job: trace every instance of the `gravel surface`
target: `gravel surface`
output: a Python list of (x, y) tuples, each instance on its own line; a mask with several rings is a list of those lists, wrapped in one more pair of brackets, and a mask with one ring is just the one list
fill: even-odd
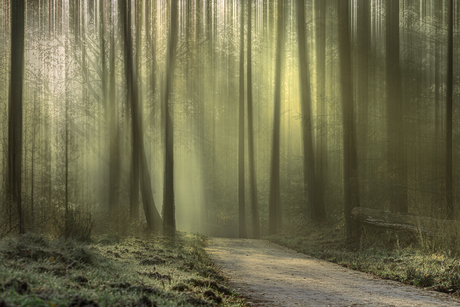
[(339, 265), (316, 259), (281, 246), (263, 240), (216, 238), (211, 238), (206, 249), (211, 258), (217, 265), (228, 280), (231, 287), (244, 296), (255, 306), (460, 306), (460, 300), (446, 294), (422, 289), (396, 282), (381, 279), (369, 274), (347, 269)]

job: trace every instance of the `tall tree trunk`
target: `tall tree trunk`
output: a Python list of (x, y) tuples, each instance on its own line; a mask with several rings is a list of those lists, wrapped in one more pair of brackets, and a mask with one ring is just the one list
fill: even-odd
[(445, 213), (448, 218), (453, 218), (454, 213), (453, 202), (453, 187), (452, 154), (452, 112), (453, 90), (453, 14), (454, 6), (453, 0), (450, 0), (448, 7), (448, 31), (447, 35), (448, 41), (447, 52), (448, 50), (447, 63), (447, 74), (446, 113), (446, 208)]
[(316, 196), (318, 203), (322, 203), (324, 208), (324, 199), (326, 179), (325, 180), (327, 161), (327, 116), (326, 93), (326, 8), (327, 0), (315, 0), (316, 34), (316, 46), (317, 76), (317, 102), (316, 104), (318, 112), (317, 121), (316, 150), (316, 179), (317, 185)]
[[(120, 162), (120, 149), (119, 136), (118, 113), (118, 106), (115, 95), (116, 89), (115, 85), (116, 81), (115, 76), (115, 72), (116, 68), (115, 63), (115, 19), (112, 7), (114, 3), (110, 3), (111, 18), (110, 49), (109, 66), (110, 64), (109, 81), (109, 98), (106, 104), (106, 111), (108, 116), (109, 142), (109, 215), (117, 212), (119, 205), (121, 167)], [(104, 80), (106, 73), (105, 61), (102, 61), (103, 65), (103, 86), (107, 87), (106, 80), (104, 83)], [(107, 99), (107, 93), (104, 94), (104, 99)], [(100, 20), (105, 24), (104, 19)]]
[[(368, 106), (369, 96), (369, 68), (370, 33), (371, 25), (370, 21), (371, 11), (371, 3), (367, 0), (360, 0), (359, 5), (360, 14), (357, 16), (361, 17), (359, 29), (360, 48), (358, 60), (359, 70), (357, 81), (359, 85), (357, 89), (358, 109), (359, 134), (358, 141), (359, 141), (358, 148), (363, 148), (360, 154), (360, 159), (365, 162), (360, 167), (360, 173), (361, 177), (368, 181), (373, 180), (368, 176), (367, 155), (368, 149), (367, 145), (368, 137), (368, 116), (369, 110)], [(370, 184), (366, 184), (364, 188), (368, 188)]]
[[(65, 116), (65, 158), (65, 169), (64, 190), (65, 194), (64, 203), (65, 210), (64, 223), (64, 237), (68, 239), (71, 235), (70, 223), (69, 200), (69, 101), (71, 96), (70, 89), (69, 80), (70, 82), (69, 71), (70, 71), (69, 67), (70, 48), (68, 40), (66, 38), (65, 43), (65, 55), (64, 76), (65, 98), (65, 110), (64, 108)], [(67, 26), (65, 34), (68, 34), (70, 31), (69, 24)]]
[[(64, 234), (65, 238), (70, 238), (69, 211), (69, 147), (68, 149), (69, 141), (69, 129), (68, 124), (69, 120), (68, 115), (68, 110), (69, 98), (67, 92), (65, 102), (65, 183), (65, 217)], [(66, 77), (66, 82), (67, 84), (67, 75)], [(66, 71), (69, 69), (66, 67)], [(67, 89), (68, 85), (66, 85)]]
[(247, 87), (248, 129), (248, 146), (249, 164), (250, 186), (251, 205), (252, 217), (252, 223), (253, 237), (257, 239), (260, 238), (260, 224), (258, 204), (257, 183), (255, 159), (254, 146), (253, 102), (252, 79), (252, 1), (248, 1), (248, 30), (247, 39), (248, 43), (247, 50)]
[(244, 153), (244, 85), (244, 3), (241, 1), (240, 18), (240, 56), (239, 79), (239, 126), (238, 149), (238, 201), (239, 207), (239, 238), (247, 238), (246, 227), (245, 200), (245, 186)]
[(23, 78), (24, 54), (25, 0), (16, 0), (11, 2), (11, 9), (12, 13), (11, 18), (11, 59), (10, 82), (9, 99), (8, 132), (8, 181), (7, 179), (9, 200), (11, 208), (15, 206), (18, 213), (19, 221), (19, 233), (25, 233), (25, 228), (22, 211), (21, 187), (22, 183), (21, 177), (22, 169), (22, 146), (23, 134), (22, 130), (23, 112), (22, 103), (23, 93)]
[(386, 1), (386, 53), (387, 69), (386, 76), (387, 104), (388, 110), (387, 119), (389, 151), (389, 182), (390, 208), (392, 212), (408, 213), (407, 196), (407, 170), (405, 140), (405, 131), (403, 119), (403, 115), (404, 111), (401, 91), (400, 55), (399, 44), (399, 1)]
[(353, 240), (357, 234), (357, 224), (352, 220), (351, 210), (355, 207), (359, 207), (359, 189), (357, 171), (357, 163), (354, 116), (353, 85), (353, 79), (351, 51), (349, 36), (349, 6), (348, 1), (339, 1), (339, 54), (340, 76), (341, 97), (342, 101), (343, 129), (343, 144), (344, 158), (343, 162), (344, 168), (344, 211), (347, 240)]
[[(130, 189), (130, 221), (137, 221), (139, 217), (139, 183), (140, 161), (140, 143), (138, 129), (140, 111), (139, 108), (137, 92), (137, 83), (135, 80), (137, 73), (136, 67), (134, 64), (132, 45), (131, 20), (131, 1), (127, 0), (122, 0), (118, 2), (122, 20), (123, 27), (124, 47), (124, 54), (125, 76), (127, 83), (129, 105), (131, 110), (132, 138), (131, 172)], [(153, 227), (153, 224), (148, 225)]]
[(275, 88), (274, 97), (274, 114), (273, 135), (270, 178), (269, 197), (269, 234), (276, 234), (281, 231), (282, 223), (282, 216), (280, 200), (280, 124), (281, 116), (280, 112), (281, 98), (281, 67), (284, 45), (284, 31), (285, 27), (284, 18), (284, 0), (278, 0), (278, 10), (276, 54), (275, 73), (275, 80), (274, 84)]
[[(151, 180), (145, 149), (144, 140), (144, 132), (141, 108), (141, 93), (137, 88), (139, 84), (136, 79), (134, 79), (137, 93), (138, 93), (139, 117), (138, 129), (140, 142), (139, 141), (140, 149), (140, 164), (141, 168), (140, 179), (140, 185), (143, 202), (143, 207), (145, 215), (150, 217), (149, 219), (154, 223), (149, 225), (149, 229), (158, 231), (161, 229), (162, 221), (161, 217), (156, 207), (153, 196)], [(141, 33), (142, 33), (143, 7), (141, 0), (137, 0), (137, 9), (136, 13), (137, 15), (136, 50), (139, 50), (136, 54), (136, 71), (140, 69), (140, 63), (142, 46), (141, 45), (142, 40)], [(153, 67), (150, 69), (154, 69), (154, 65)], [(153, 75), (155, 72), (152, 72)]]
[(131, 199), (131, 203), (130, 218), (136, 219), (136, 210), (138, 215), (138, 202), (132, 202), (139, 199), (139, 178), (142, 174), (142, 186), (141, 190), (143, 198), (143, 207), (149, 229), (154, 230), (158, 229), (161, 223), (161, 218), (156, 208), (151, 189), (150, 175), (146, 163), (145, 152), (143, 142), (143, 131), (138, 92), (137, 71), (132, 52), (131, 17), (131, 5), (130, 1), (122, 0), (119, 3), (119, 9), (122, 15), (123, 21), (125, 68), (125, 75), (128, 87), (128, 96), (130, 102), (132, 121), (133, 142), (132, 159), (132, 166), (133, 170), (132, 174)]
[(165, 95), (163, 100), (165, 104), (164, 111), (165, 109), (165, 158), (164, 181), (163, 210), (163, 231), (167, 234), (174, 234), (176, 226), (175, 223), (174, 174), (174, 140), (173, 121), (172, 98), (172, 86), (175, 64), (175, 59), (178, 31), (178, 0), (172, 0), (170, 8), (170, 24), (166, 56), (166, 86)]
[(36, 134), (37, 132), (36, 127), (38, 124), (37, 120), (38, 116), (36, 112), (37, 106), (37, 94), (35, 91), (34, 95), (33, 118), (33, 129), (32, 142), (31, 147), (32, 145), (31, 154), (31, 176), (30, 180), (31, 186), (31, 202), (30, 213), (31, 221), (30, 219), (31, 226), (33, 226), (35, 221), (34, 199), (35, 195), (34, 196), (35, 190), (34, 178), (35, 174), (35, 163), (36, 139)]
[(311, 100), (310, 77), (308, 53), (306, 38), (305, 4), (305, 0), (297, 0), (297, 6), (298, 45), (299, 59), (299, 77), (302, 119), (302, 136), (304, 155), (304, 186), (305, 200), (309, 199), (307, 204), (309, 217), (313, 221), (320, 221), (325, 219), (325, 212), (324, 205), (317, 196), (317, 186), (315, 170), (315, 158), (313, 146), (313, 132), (311, 120)]

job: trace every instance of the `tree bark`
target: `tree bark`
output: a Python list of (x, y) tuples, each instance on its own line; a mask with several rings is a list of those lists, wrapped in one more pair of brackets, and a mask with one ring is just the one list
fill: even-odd
[(343, 129), (344, 173), (344, 208), (346, 235), (348, 240), (352, 240), (356, 238), (358, 229), (357, 224), (352, 220), (351, 213), (352, 208), (360, 206), (359, 197), (359, 191), (357, 171), (357, 164), (354, 117), (353, 84), (353, 75), (351, 61), (351, 50), (349, 36), (349, 6), (348, 1), (339, 1), (339, 52), (340, 74), (340, 80), (342, 103)]
[(326, 93), (326, 26), (326, 0), (315, 0), (316, 18), (316, 48), (317, 74), (317, 102), (316, 104), (318, 112), (317, 121), (316, 150), (316, 188), (317, 186), (316, 195), (318, 203), (323, 204), (322, 206), (324, 209), (324, 198), (326, 182), (327, 152), (327, 116)]
[(281, 116), (280, 112), (281, 98), (281, 64), (282, 60), (284, 43), (284, 31), (285, 27), (284, 18), (284, 0), (278, 0), (277, 40), (276, 49), (275, 77), (274, 110), (273, 139), (272, 145), (271, 164), (269, 196), (269, 235), (280, 233), (282, 226), (282, 216), (280, 200), (280, 124)]
[(240, 16), (240, 59), (239, 76), (239, 126), (238, 149), (238, 195), (239, 229), (239, 238), (247, 238), (246, 227), (245, 200), (245, 185), (244, 154), (244, 84), (244, 3), (241, 3)]
[(250, 186), (251, 205), (252, 217), (252, 223), (253, 237), (256, 239), (260, 238), (260, 224), (258, 204), (257, 185), (255, 158), (254, 147), (253, 102), (252, 79), (252, 1), (248, 1), (248, 34), (247, 41), (248, 39), (247, 54), (247, 92), (248, 124), (248, 146), (249, 164)]
[(21, 188), (22, 184), (21, 176), (22, 170), (22, 163), (23, 129), (22, 125), (23, 117), (23, 78), (24, 54), (25, 0), (16, 0), (11, 2), (11, 61), (8, 118), (8, 181), (7, 179), (9, 200), (11, 208), (16, 207), (19, 219), (19, 233), (25, 233), (25, 227), (23, 219), (22, 208)]
[[(108, 115), (109, 137), (109, 209), (109, 215), (117, 211), (119, 206), (120, 184), (121, 171), (120, 158), (119, 130), (118, 119), (118, 106), (115, 95), (116, 90), (115, 85), (116, 80), (115, 75), (116, 66), (115, 65), (115, 28), (114, 30), (115, 19), (112, 12), (112, 18), (111, 23), (112, 25), (110, 41), (110, 65), (109, 86), (110, 86), (108, 102), (106, 104), (106, 111)], [(112, 3), (109, 11), (112, 11)], [(107, 84), (104, 81), (103, 84)]]
[(447, 82), (446, 105), (446, 208), (445, 213), (448, 218), (453, 218), (454, 213), (453, 202), (453, 181), (452, 158), (452, 112), (453, 90), (453, 12), (454, 8), (453, 4), (453, 0), (449, 0), (448, 13), (448, 31), (447, 35), (448, 41), (447, 52), (448, 50), (447, 63)]
[[(368, 131), (369, 123), (368, 119), (369, 109), (369, 66), (370, 38), (371, 25), (370, 21), (371, 15), (371, 2), (367, 0), (360, 0), (359, 5), (359, 16), (361, 17), (359, 21), (359, 34), (360, 44), (358, 60), (359, 70), (357, 81), (359, 85), (357, 88), (358, 110), (357, 109), (359, 127), (359, 131), (356, 132), (359, 134), (358, 141), (358, 148), (363, 148), (359, 154), (360, 159), (365, 162), (360, 165), (360, 175), (366, 182), (373, 181), (368, 174)], [(364, 184), (361, 189), (365, 190), (364, 195), (368, 196), (369, 184)]]
[(174, 234), (176, 228), (175, 221), (175, 206), (174, 183), (174, 140), (173, 121), (172, 98), (172, 86), (175, 63), (175, 58), (177, 41), (178, 27), (178, 0), (172, 0), (170, 8), (170, 25), (167, 48), (166, 55), (166, 86), (165, 95), (163, 99), (165, 106), (165, 158), (164, 181), (163, 208), (163, 230), (165, 234)]
[(305, 199), (307, 202), (308, 214), (311, 221), (321, 221), (325, 219), (325, 213), (324, 204), (317, 196), (317, 186), (315, 166), (315, 158), (313, 146), (313, 132), (311, 120), (311, 98), (310, 77), (308, 53), (308, 49), (306, 39), (306, 33), (305, 29), (306, 25), (305, 14), (305, 0), (297, 0), (297, 6), (298, 45), (299, 59), (299, 75), (301, 112), (302, 116), (302, 139), (304, 155), (304, 187)]
[(132, 154), (132, 169), (131, 203), (130, 218), (135, 219), (138, 214), (139, 184), (140, 175), (142, 175), (142, 186), (143, 206), (149, 230), (155, 230), (159, 228), (161, 223), (161, 219), (155, 205), (151, 188), (150, 175), (148, 169), (143, 142), (143, 131), (138, 92), (137, 71), (132, 52), (132, 43), (130, 10), (131, 6), (130, 1), (119, 0), (119, 9), (122, 14), (123, 21), (125, 68), (125, 75), (128, 87), (128, 98), (130, 102), (132, 121), (133, 147)]
[(387, 118), (389, 153), (389, 193), (390, 197), (391, 211), (406, 213), (408, 212), (407, 197), (407, 169), (405, 141), (405, 131), (403, 119), (404, 110), (403, 105), (401, 85), (400, 59), (399, 26), (399, 1), (386, 1), (386, 54), (387, 68), (386, 77), (387, 105), (388, 109)]

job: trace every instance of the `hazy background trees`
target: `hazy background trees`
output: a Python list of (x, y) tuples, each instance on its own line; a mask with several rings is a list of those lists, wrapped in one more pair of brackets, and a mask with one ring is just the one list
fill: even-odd
[[(123, 233), (132, 231), (138, 224), (167, 231), (176, 229), (218, 235), (257, 237), (292, 227), (320, 221), (334, 222), (352, 235), (354, 226), (349, 214), (354, 205), (419, 215), (456, 218), (459, 196), (456, 184), (459, 175), (458, 112), (455, 102), (458, 98), (457, 6), (453, 1), (379, 0), (316, 1), (218, 0), (164, 1), (127, 0), (23, 1), (0, 0), (0, 118), (1, 234), (39, 229), (64, 234), (77, 227), (85, 232), (94, 220), (97, 227)], [(19, 44), (21, 15), (24, 19), (24, 51)]]

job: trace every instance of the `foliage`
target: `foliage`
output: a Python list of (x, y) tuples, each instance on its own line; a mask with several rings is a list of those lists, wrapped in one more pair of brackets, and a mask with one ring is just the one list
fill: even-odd
[(58, 211), (53, 217), (53, 225), (55, 230), (58, 237), (63, 238), (71, 238), (76, 240), (85, 242), (90, 240), (93, 229), (95, 225), (95, 221), (92, 216), (90, 212), (84, 212), (79, 209), (69, 209), (67, 212), (63, 211)]

